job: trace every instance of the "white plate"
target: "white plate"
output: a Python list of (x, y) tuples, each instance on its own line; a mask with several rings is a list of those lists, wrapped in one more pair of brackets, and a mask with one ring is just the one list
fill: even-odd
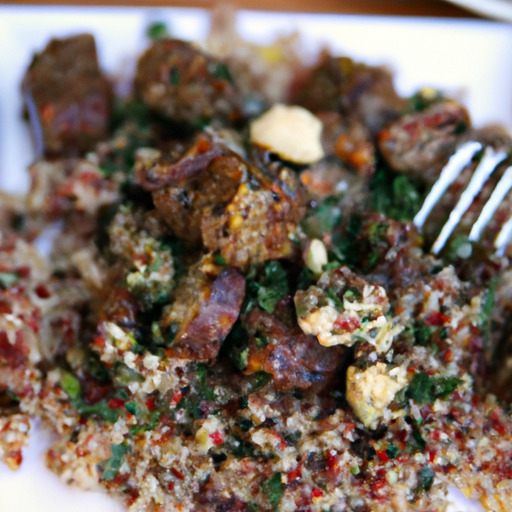
[[(397, 87), (402, 94), (410, 94), (423, 85), (436, 87), (462, 100), (468, 107), (477, 126), (496, 122), (512, 128), (512, 27), (506, 24), (479, 21), (326, 15), (242, 12), (238, 20), (241, 33), (253, 41), (269, 41), (278, 33), (300, 30), (311, 49), (326, 45), (335, 51), (372, 64), (385, 64), (395, 72)], [(208, 16), (204, 11), (188, 9), (48, 8), (0, 6), (0, 68), (2, 72), (0, 83), (0, 189), (21, 190), (27, 185), (25, 168), (32, 158), (31, 146), (26, 127), (20, 120), (21, 106), (19, 83), (33, 51), (42, 49), (51, 36), (63, 36), (82, 31), (90, 31), (96, 35), (103, 68), (114, 73), (131, 62), (145, 40), (143, 34), (150, 21), (162, 20), (167, 22), (174, 36), (198, 40), (205, 36), (208, 25)], [(38, 430), (25, 453), (25, 462), (19, 472), (13, 473), (0, 464), (0, 511), (5, 512), (114, 512), (119, 509), (103, 496), (69, 489), (43, 467), (42, 454), (48, 441)], [(452, 512), (459, 510), (480, 510), (467, 504), (451, 508)]]

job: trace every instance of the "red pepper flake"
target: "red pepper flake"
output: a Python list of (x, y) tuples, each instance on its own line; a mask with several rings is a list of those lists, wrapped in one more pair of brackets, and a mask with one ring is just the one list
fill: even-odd
[(184, 480), (185, 477), (183, 473), (179, 470), (175, 468), (170, 468), (171, 473), (178, 479), (180, 480)]
[(446, 315), (441, 313), (442, 312), (433, 312), (429, 314), (425, 320), (425, 324), (429, 326), (439, 326), (443, 325), (448, 322), (449, 322), (450, 318)]
[(433, 450), (429, 450), (428, 455), (429, 453), (429, 462), (432, 463), (433, 463), (436, 455), (436, 452)]
[(221, 432), (217, 430), (209, 434), (210, 439), (211, 439), (214, 444), (215, 445), (219, 445), (223, 443), (223, 436)]
[(287, 474), (287, 482), (290, 483), (301, 479), (302, 475), (301, 468), (299, 465), (297, 468), (291, 471)]
[(7, 301), (1, 300), (0, 301), (0, 314), (12, 314), (13, 311), (11, 306)]
[(169, 406), (171, 409), (176, 407), (183, 397), (183, 394), (181, 390), (178, 390), (178, 391), (174, 393), (170, 401)]
[(197, 149), (199, 153), (205, 153), (209, 150), (211, 146), (208, 140), (207, 140), (203, 138), (199, 140), (197, 144)]
[(494, 409), (491, 413), (489, 417), (491, 421), (492, 425), (494, 429), (498, 434), (503, 435), (507, 432), (505, 428), (502, 424), (500, 420), (500, 410), (498, 409)]
[(24, 266), (16, 268), (15, 272), (19, 275), (20, 278), (28, 278), (30, 275), (31, 271), (30, 267), (26, 266)]
[(115, 398), (110, 398), (108, 402), (108, 407), (112, 409), (123, 409), (126, 401), (121, 399)]
[(93, 342), (97, 347), (102, 349), (105, 348), (105, 340), (103, 337), (99, 336), (98, 336), (96, 337), (95, 337)]
[(37, 334), (39, 331), (39, 324), (40, 320), (39, 315), (39, 310), (34, 309), (31, 314), (30, 318), (26, 320), (26, 324), (31, 328), (33, 332)]
[(174, 482), (169, 482), (167, 486), (169, 491), (174, 491), (175, 486)]
[(339, 458), (336, 451), (334, 450), (328, 450), (327, 455), (327, 466), (332, 470), (338, 469), (338, 466)]
[(44, 299), (48, 299), (51, 295), (50, 291), (48, 289), (45, 285), (41, 284), (42, 285), (38, 285), (35, 289), (35, 292), (39, 298)]
[(389, 462), (389, 456), (387, 455), (386, 450), (376, 450), (376, 453), (378, 458), (380, 462), (385, 463)]
[(149, 399), (146, 399), (145, 404), (148, 409), (150, 412), (154, 410), (156, 406), (155, 400), (151, 398), (147, 398)]
[(311, 492), (312, 498), (319, 498), (323, 496), (323, 492), (319, 489), (317, 488), (313, 488)]
[(359, 328), (361, 324), (358, 318), (346, 315), (340, 315), (334, 323), (335, 328), (340, 330), (347, 331), (351, 332)]

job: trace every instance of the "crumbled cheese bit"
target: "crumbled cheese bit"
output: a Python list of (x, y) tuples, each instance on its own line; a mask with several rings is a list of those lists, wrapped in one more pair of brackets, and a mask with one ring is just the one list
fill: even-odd
[(197, 431), (195, 435), (195, 438), (198, 444), (200, 453), (207, 453), (209, 449), (223, 441), (224, 435), (224, 426), (216, 416), (210, 416), (204, 421), (202, 425)]
[(397, 392), (404, 388), (408, 383), (406, 375), (406, 369), (403, 367), (398, 367), (388, 370), (386, 364), (379, 362), (365, 370), (360, 370), (354, 366), (350, 366), (347, 371), (347, 399), (355, 414), (363, 423), (368, 428), (375, 429), (378, 425), (379, 421), (386, 416), (393, 416), (387, 407), (393, 400)]
[(315, 275), (319, 275), (328, 261), (328, 257), (327, 250), (325, 244), (321, 240), (317, 239), (312, 239), (308, 245), (305, 255), (305, 261), (306, 265)]
[(301, 107), (276, 104), (269, 110), (251, 124), (250, 131), (250, 139), (252, 143), (266, 148), (287, 160), (301, 164), (313, 163), (323, 158), (324, 152), (321, 143), (322, 122), (307, 110)]

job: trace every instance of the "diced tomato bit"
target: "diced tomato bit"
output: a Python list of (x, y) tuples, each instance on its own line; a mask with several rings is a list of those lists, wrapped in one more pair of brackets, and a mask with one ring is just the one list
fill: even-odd
[(156, 406), (155, 400), (151, 398), (147, 398), (149, 399), (146, 399), (145, 404), (148, 409), (150, 412), (154, 410)]
[(12, 308), (10, 304), (6, 301), (0, 300), (0, 314), (12, 314)]
[(451, 349), (447, 349), (441, 353), (441, 357), (444, 361), (448, 363), (453, 361), (453, 352)]
[(102, 349), (105, 348), (105, 340), (103, 337), (99, 336), (98, 336), (94, 338), (94, 345), (98, 346), (97, 347)]
[(413, 367), (408, 367), (407, 369), (407, 373), (411, 374), (415, 374), (416, 373), (416, 369)]
[(330, 470), (331, 469), (338, 469), (338, 465), (339, 459), (337, 452), (334, 450), (328, 450), (327, 455), (327, 464)]
[(431, 439), (435, 441), (437, 441), (441, 438), (440, 437), (441, 432), (440, 431), (436, 429), (437, 430), (433, 430), (430, 434)]
[(181, 471), (175, 468), (170, 468), (171, 473), (178, 479), (180, 480), (184, 480), (185, 477)]
[(452, 399), (455, 400), (462, 400), (462, 397), (461, 393), (457, 390), (455, 390), (452, 394)]
[(211, 439), (214, 444), (215, 445), (219, 445), (223, 443), (223, 436), (221, 432), (217, 430), (209, 434), (210, 439)]
[(199, 153), (203, 153), (207, 152), (210, 148), (211, 147), (209, 141), (203, 138), (202, 138), (198, 141), (197, 148), (197, 149)]
[(430, 313), (425, 320), (425, 324), (429, 326), (440, 326), (448, 322), (449, 322), (450, 318), (446, 315), (440, 312), (435, 311)]
[(51, 295), (50, 291), (48, 289), (45, 285), (41, 284), (42, 285), (39, 285), (35, 288), (35, 292), (39, 298), (45, 299), (50, 297)]
[(359, 319), (355, 317), (344, 315), (340, 315), (334, 323), (334, 326), (338, 329), (346, 331), (353, 331), (359, 328), (361, 324)]
[(34, 309), (31, 314), (30, 319), (29, 317), (26, 321), (27, 325), (31, 328), (33, 332), (37, 334), (39, 331), (39, 324), (40, 320), (39, 315), (39, 310)]
[(491, 413), (490, 415), (490, 419), (492, 423), (492, 427), (495, 429), (498, 434), (503, 435), (507, 432), (505, 428), (500, 421), (500, 413), (499, 409), (494, 409)]
[(318, 498), (323, 496), (323, 492), (319, 489), (317, 488), (313, 488), (311, 492), (312, 497), (314, 498)]
[(171, 408), (175, 408), (181, 400), (183, 398), (183, 394), (181, 390), (178, 390), (178, 391), (174, 393), (170, 401), (169, 407)]
[(20, 278), (28, 278), (30, 275), (31, 271), (30, 267), (24, 266), (16, 268), (16, 272)]
[(119, 409), (124, 408), (125, 402), (125, 400), (114, 398), (110, 398), (108, 402), (108, 404), (109, 408), (114, 409)]
[(387, 455), (386, 450), (377, 450), (376, 453), (379, 460), (379, 461), (384, 463), (389, 462), (389, 456)]
[(301, 479), (302, 475), (301, 467), (299, 465), (297, 468), (291, 471), (287, 474), (287, 479), (288, 483)]

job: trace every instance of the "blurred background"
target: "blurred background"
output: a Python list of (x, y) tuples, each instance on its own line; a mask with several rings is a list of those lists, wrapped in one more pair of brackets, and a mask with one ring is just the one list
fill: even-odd
[[(235, 7), (250, 9), (276, 11), (276, 10), (309, 12), (388, 15), (421, 16), (472, 18), (479, 17), (484, 17), (488, 7), (492, 5), (494, 12), (489, 16), (494, 17), (502, 17), (506, 15), (508, 0), (477, 0), (448, 2), (443, 0), (303, 0), (231, 0), (226, 2)], [(74, 4), (87, 5), (159, 6), (203, 7), (209, 8), (220, 3), (214, 0), (85, 0), (9, 0), (1, 3), (8, 4), (49, 4), (70, 5)], [(470, 8), (466, 9), (455, 4), (468, 4)], [(503, 3), (503, 16), (500, 15), (500, 7)]]

